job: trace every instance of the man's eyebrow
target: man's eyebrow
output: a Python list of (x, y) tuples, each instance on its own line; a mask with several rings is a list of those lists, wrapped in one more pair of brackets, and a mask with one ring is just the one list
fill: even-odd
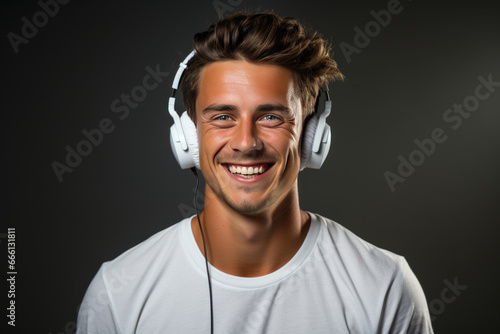
[[(239, 110), (235, 105), (223, 104), (211, 104), (202, 110), (202, 114), (215, 111), (220, 112), (235, 112)], [(256, 109), (257, 112), (280, 111), (281, 112), (290, 113), (291, 109), (281, 104), (261, 104)]]
[(212, 104), (202, 110), (202, 114), (213, 111), (230, 111), (232, 112), (237, 111), (237, 107), (235, 105), (221, 104)]
[(264, 105), (259, 105), (256, 111), (260, 112), (275, 111), (279, 111), (289, 113), (291, 112), (291, 109), (281, 104), (262, 104)]

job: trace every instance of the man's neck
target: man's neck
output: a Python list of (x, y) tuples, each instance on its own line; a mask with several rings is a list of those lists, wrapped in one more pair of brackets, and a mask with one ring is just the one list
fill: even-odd
[[(287, 263), (300, 248), (307, 234), (310, 223), (310, 216), (299, 208), (298, 191), (296, 186), (280, 201), (273, 206), (257, 214), (248, 215), (239, 213), (230, 208), (212, 193), (211, 189), (207, 185), (205, 199), (205, 210), (201, 213), (200, 217), (207, 246), (208, 260), (216, 268), (228, 274), (245, 277), (253, 277), (265, 275), (277, 270)], [(203, 244), (196, 216), (191, 223), (193, 233), (200, 249), (203, 253)]]

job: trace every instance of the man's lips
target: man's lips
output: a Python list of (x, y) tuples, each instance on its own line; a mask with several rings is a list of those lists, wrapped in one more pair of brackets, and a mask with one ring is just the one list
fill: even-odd
[(273, 164), (269, 163), (247, 164), (242, 164), (226, 163), (222, 165), (232, 174), (245, 177), (251, 177), (259, 175), (265, 173)]

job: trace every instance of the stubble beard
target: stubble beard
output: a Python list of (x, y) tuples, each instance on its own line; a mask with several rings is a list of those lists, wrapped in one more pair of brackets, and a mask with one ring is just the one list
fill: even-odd
[(207, 180), (207, 186), (211, 189), (211, 196), (217, 197), (216, 201), (217, 200), (227, 205), (231, 209), (236, 212), (243, 215), (252, 215), (260, 213), (271, 206), (275, 201), (276, 203), (277, 196), (274, 191), (264, 199), (257, 202), (248, 200), (236, 201), (233, 200), (230, 195), (229, 195), (219, 187), (214, 187), (210, 185)]

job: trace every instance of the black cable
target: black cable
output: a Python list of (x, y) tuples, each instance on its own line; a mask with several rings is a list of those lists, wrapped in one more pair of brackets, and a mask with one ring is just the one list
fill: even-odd
[(214, 333), (213, 310), (213, 302), (212, 289), (211, 280), (208, 262), (206, 246), (204, 235), (201, 223), (199, 216), (198, 211), (196, 200), (196, 196), (198, 191), (199, 181), (198, 175), (195, 167), (192, 167), (191, 170), (196, 177), (196, 187), (193, 200), (196, 212), (198, 222), (201, 234), (203, 244), (206, 269), (208, 281), (210, 300), (210, 329), (211, 327), (210, 333), (212, 334)]

